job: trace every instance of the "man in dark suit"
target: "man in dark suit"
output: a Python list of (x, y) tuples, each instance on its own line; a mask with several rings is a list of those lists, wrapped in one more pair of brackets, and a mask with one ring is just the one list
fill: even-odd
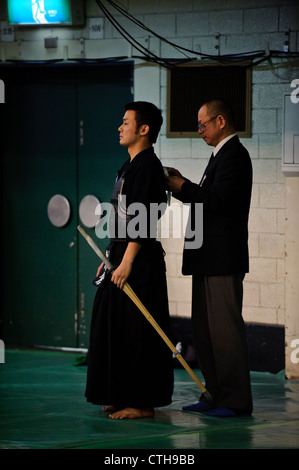
[[(243, 279), (249, 268), (248, 241), (248, 221), (252, 183), (252, 166), (248, 151), (244, 148), (235, 132), (233, 115), (230, 105), (221, 99), (212, 99), (203, 103), (198, 112), (198, 132), (207, 144), (215, 147), (207, 167), (199, 184), (190, 181), (183, 177), (179, 171), (173, 168), (168, 168), (167, 187), (178, 200), (190, 204), (191, 230), (203, 230), (203, 242), (201, 247), (193, 248), (190, 240), (185, 239), (182, 273), (186, 275), (192, 275), (192, 331), (195, 349), (201, 370), (205, 379), (207, 389), (214, 399), (208, 403), (203, 395), (198, 403), (183, 407), (184, 410), (202, 412), (210, 416), (228, 417), (252, 415), (252, 401), (248, 352), (244, 321), (242, 317)], [(203, 203), (203, 227), (194, 226), (196, 220), (194, 216), (196, 203)]]

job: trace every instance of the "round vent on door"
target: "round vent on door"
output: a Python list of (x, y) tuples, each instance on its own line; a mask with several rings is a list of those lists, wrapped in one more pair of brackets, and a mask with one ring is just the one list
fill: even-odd
[(87, 227), (90, 228), (95, 227), (99, 220), (101, 211), (99, 211), (99, 207), (96, 212), (96, 210), (97, 206), (101, 203), (100, 202), (95, 196), (91, 195), (86, 195), (81, 201), (79, 207), (79, 214), (81, 222)]
[(60, 194), (55, 194), (49, 201), (47, 209), (48, 217), (50, 221), (53, 225), (57, 227), (61, 227), (65, 226), (68, 222), (70, 218), (71, 212), (71, 208), (69, 202), (66, 197)]

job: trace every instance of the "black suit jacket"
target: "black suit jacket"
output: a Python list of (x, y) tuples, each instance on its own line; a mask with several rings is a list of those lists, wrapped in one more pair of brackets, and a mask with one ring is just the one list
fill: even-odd
[(190, 216), (194, 225), (194, 203), (203, 203), (203, 227), (198, 224), (192, 229), (203, 230), (203, 242), (201, 247), (196, 249), (186, 248), (186, 238), (183, 256), (182, 274), (187, 275), (195, 274), (208, 275), (222, 275), (241, 274), (249, 271), (248, 237), (248, 220), (251, 196), (252, 182), (252, 166), (250, 157), (248, 152), (240, 142), (239, 137), (235, 136), (224, 144), (215, 157), (211, 158), (200, 183), (196, 184), (188, 180), (183, 185), (179, 194), (173, 195), (183, 202), (191, 204)]

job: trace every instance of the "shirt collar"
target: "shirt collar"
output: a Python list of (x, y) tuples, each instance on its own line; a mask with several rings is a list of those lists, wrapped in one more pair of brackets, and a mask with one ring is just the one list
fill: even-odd
[(213, 152), (214, 156), (216, 156), (216, 155), (221, 148), (226, 142), (238, 134), (234, 133), (228, 136), (218, 143)]

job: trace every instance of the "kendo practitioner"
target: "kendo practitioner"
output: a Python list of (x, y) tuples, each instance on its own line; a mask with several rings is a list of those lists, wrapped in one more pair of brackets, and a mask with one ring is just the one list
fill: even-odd
[[(151, 226), (150, 208), (152, 204), (166, 204), (165, 180), (162, 164), (155, 154), (153, 148), (163, 121), (160, 109), (148, 102), (134, 102), (126, 105), (122, 124), (118, 130), (120, 134), (120, 145), (128, 149), (129, 158), (117, 173), (111, 199), (112, 213), (109, 224), (110, 230), (110, 241), (106, 253), (115, 269), (110, 274), (103, 264), (99, 268), (95, 283), (99, 285), (95, 296), (91, 321), (90, 342), (87, 357), (87, 379), (85, 396), (88, 402), (102, 406), (112, 419), (126, 419), (152, 417), (156, 408), (171, 404), (173, 389), (173, 360), (171, 351), (140, 311), (122, 289), (127, 280), (141, 301), (165, 333), (170, 335), (170, 326), (164, 253), (161, 243), (156, 240), (157, 228)], [(128, 226), (134, 226), (134, 211), (130, 210), (137, 203), (146, 209), (146, 217), (139, 218), (132, 233)]]

